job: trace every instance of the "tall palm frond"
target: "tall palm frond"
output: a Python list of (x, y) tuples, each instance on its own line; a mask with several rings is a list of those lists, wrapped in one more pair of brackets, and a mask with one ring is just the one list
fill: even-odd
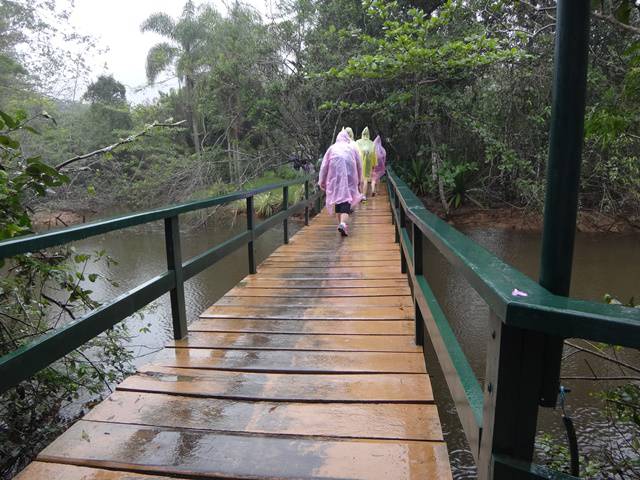
[(172, 65), (180, 53), (178, 48), (166, 42), (162, 42), (153, 46), (148, 53), (146, 63), (146, 74), (150, 83), (154, 82), (160, 73), (167, 69)]
[(170, 39), (175, 39), (175, 31), (176, 25), (173, 19), (168, 14), (159, 12), (151, 15), (143, 22), (140, 28), (142, 32), (148, 32), (148, 31), (157, 33)]

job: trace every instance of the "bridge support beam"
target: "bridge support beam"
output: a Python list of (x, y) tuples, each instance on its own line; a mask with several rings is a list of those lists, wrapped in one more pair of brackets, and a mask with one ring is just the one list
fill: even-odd
[(171, 309), (173, 325), (174, 339), (178, 340), (183, 338), (188, 334), (186, 315), (186, 311), (184, 291), (184, 275), (182, 265), (180, 233), (178, 215), (165, 219), (165, 239), (168, 271), (174, 271), (175, 279), (175, 286), (170, 291), (170, 295)]
[[(552, 293), (563, 296), (569, 296), (577, 215), (581, 158), (584, 132), (584, 118), (587, 81), (590, 1), (563, 0), (558, 2), (555, 59), (555, 71), (545, 205), (540, 274), (540, 284)], [(544, 380), (540, 394), (540, 404), (545, 407), (555, 407), (559, 388), (560, 367), (563, 345), (563, 338), (546, 337), (542, 354), (544, 365)]]
[[(249, 196), (246, 200), (246, 211), (247, 217), (246, 221), (247, 225), (247, 230), (252, 231), (254, 227), (254, 196)], [(247, 245), (248, 249), (248, 265), (250, 274), (255, 274), (256, 272), (255, 252), (254, 241), (250, 240)]]
[[(289, 199), (289, 190), (288, 186), (283, 186), (283, 194), (282, 211), (286, 211), (288, 209)], [(284, 244), (289, 244), (288, 222), (288, 218), (283, 219), (283, 240)]]

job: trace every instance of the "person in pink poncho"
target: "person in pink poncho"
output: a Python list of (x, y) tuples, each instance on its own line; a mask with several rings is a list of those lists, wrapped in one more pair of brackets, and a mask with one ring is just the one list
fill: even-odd
[(349, 215), (354, 207), (361, 201), (362, 197), (359, 188), (362, 177), (362, 169), (359, 154), (354, 142), (350, 138), (346, 130), (342, 130), (337, 136), (335, 144), (331, 145), (325, 154), (321, 165), (319, 177), (319, 187), (326, 192), (326, 207), (329, 214), (335, 214), (338, 222), (338, 229), (342, 236), (348, 236), (348, 223)]
[(381, 177), (384, 175), (386, 166), (386, 151), (382, 145), (382, 141), (380, 136), (378, 135), (373, 142), (374, 146), (375, 154), (377, 158), (377, 162), (375, 167), (373, 170), (371, 179), (372, 189), (372, 196), (376, 196), (376, 183), (378, 183)]

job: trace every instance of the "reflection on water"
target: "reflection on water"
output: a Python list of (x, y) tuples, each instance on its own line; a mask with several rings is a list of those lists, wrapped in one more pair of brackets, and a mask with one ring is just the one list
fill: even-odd
[[(163, 228), (159, 224), (156, 228), (138, 229), (127, 229), (87, 239), (75, 244), (77, 250), (89, 253), (103, 249), (119, 263), (109, 267), (98, 265), (95, 271), (117, 281), (118, 285), (113, 286), (104, 282), (90, 285), (98, 301), (108, 301), (167, 270)], [(185, 298), (188, 322), (193, 321), (205, 310), (248, 274), (247, 246), (240, 248), (185, 283)], [(131, 346), (139, 357), (136, 364), (147, 363), (149, 354), (159, 349), (173, 338), (172, 322), (169, 295), (165, 294), (144, 310), (144, 317), (134, 316), (126, 320), (130, 332), (136, 334)], [(189, 231), (183, 231), (181, 235), (182, 257), (184, 261), (217, 245), (246, 229), (244, 218), (234, 222), (226, 221)], [(282, 225), (268, 231), (255, 242), (256, 261), (260, 262), (283, 242)], [(289, 220), (289, 234), (293, 235), (301, 226), (301, 222)], [(148, 323), (149, 332), (139, 332)]]
[[(640, 265), (637, 260), (640, 253), (640, 234), (591, 234), (577, 233), (571, 293), (574, 298), (601, 301), (606, 292), (624, 301), (640, 295)], [(483, 383), (485, 372), (488, 307), (461, 275), (455, 272), (447, 261), (431, 246), (426, 256), (428, 279), (478, 379)], [(582, 454), (599, 451), (615, 433), (600, 414), (601, 402), (592, 394), (605, 388), (604, 384), (581, 380), (567, 380), (562, 383), (572, 389), (568, 397), (568, 413), (573, 417)], [(469, 237), (511, 265), (534, 279), (538, 279), (541, 233), (479, 228), (464, 231)], [(455, 479), (476, 478), (472, 457), (465, 443), (453, 404), (447, 396), (445, 383), (434, 377), (434, 391), (447, 399), (439, 407), (452, 460)], [(587, 365), (584, 355), (578, 354), (567, 358), (563, 364), (563, 376), (591, 376), (590, 366), (601, 376), (621, 374), (618, 368), (590, 357)], [(565, 442), (565, 432), (559, 410), (541, 409), (538, 424), (539, 430), (551, 433), (560, 441)], [(636, 363), (640, 361), (639, 352), (624, 350), (621, 357)]]

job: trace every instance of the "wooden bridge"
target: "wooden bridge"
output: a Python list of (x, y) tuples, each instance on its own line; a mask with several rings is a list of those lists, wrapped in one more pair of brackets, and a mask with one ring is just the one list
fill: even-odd
[(320, 214), (261, 264), (256, 273), (246, 278), (189, 326), (188, 336), (169, 345), (154, 360), (118, 386), (116, 391), (43, 451), (19, 479), (129, 478), (129, 472), (190, 478), (451, 478), (447, 452), (420, 345), (414, 345), (414, 306), (406, 275), (401, 273), (399, 245), (395, 241), (388, 196), (384, 192), (359, 208), (353, 219), (351, 237), (343, 238), (337, 233), (334, 218)]

